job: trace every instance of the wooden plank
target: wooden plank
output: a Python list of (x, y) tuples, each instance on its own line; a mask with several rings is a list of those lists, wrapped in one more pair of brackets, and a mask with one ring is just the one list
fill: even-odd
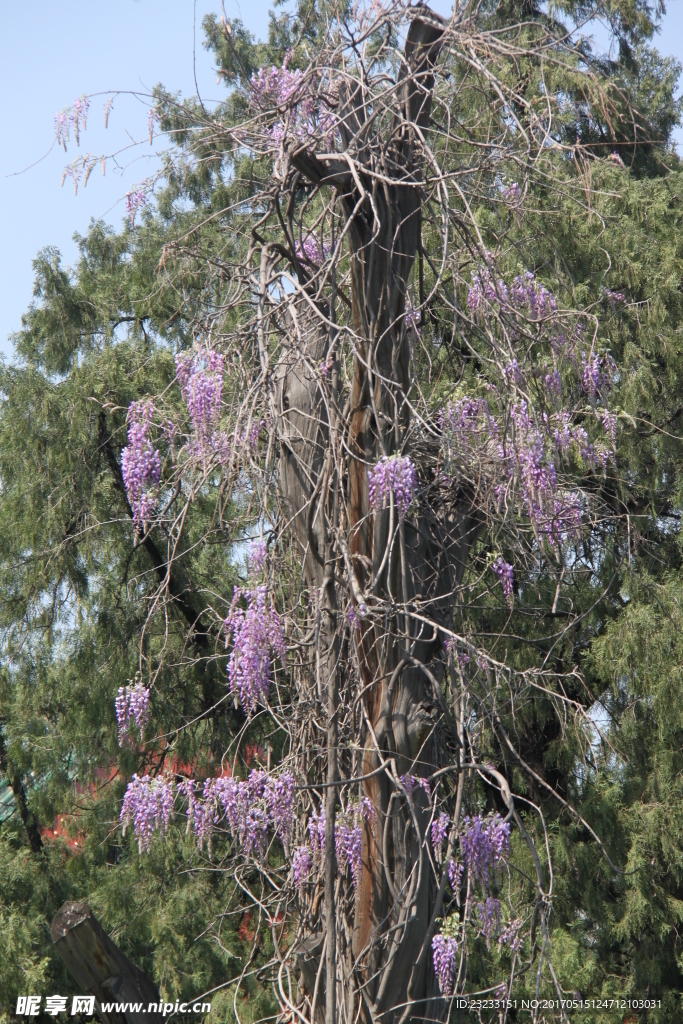
[[(51, 925), (51, 935), (54, 944), (81, 993), (95, 996), (98, 1016), (107, 1024), (162, 1024), (162, 1013), (146, 1012), (150, 1003), (160, 1004), (161, 997), (155, 983), (122, 953), (95, 918), (87, 902), (67, 902), (60, 908)], [(102, 1012), (101, 1003), (142, 1003), (143, 1012), (128, 1010), (124, 1013)]]

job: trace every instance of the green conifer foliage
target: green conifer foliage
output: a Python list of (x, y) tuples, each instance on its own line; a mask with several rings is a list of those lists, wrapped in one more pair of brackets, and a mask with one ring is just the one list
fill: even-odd
[[(256, 1021), (276, 1014), (273, 930), (243, 892), (261, 883), (264, 901), (274, 894), (222, 836), (200, 850), (180, 817), (141, 854), (134, 836), (119, 829), (121, 803), (132, 774), (218, 777), (228, 761), (234, 777), (245, 778), (256, 762), (285, 757), (290, 737), (262, 718), (247, 719), (228, 685), (230, 648), (216, 623), (244, 576), (245, 535), (256, 536), (265, 516), (254, 496), (229, 490), (215, 468), (188, 495), (171, 442), (161, 442), (160, 494), (168, 509), (150, 528), (137, 526), (121, 468), (131, 403), (149, 398), (176, 425), (188, 418), (176, 380), (175, 357), (212, 329), (217, 309), (228, 308), (219, 330), (254, 338), (254, 324), (228, 303), (254, 235), (249, 233), (274, 168), (270, 156), (251, 153), (230, 131), (248, 121), (251, 76), (287, 60), (297, 70), (324, 44), (334, 12), (326, 5), (302, 0), (293, 15), (272, 15), (268, 43), (256, 43), (240, 23), (206, 19), (206, 36), (228, 93), (210, 117), (197, 101), (179, 102), (159, 86), (154, 96), (161, 127), (175, 142), (155, 204), (119, 233), (93, 223), (72, 271), (48, 248), (35, 259), (35, 298), (15, 339), (16, 360), (0, 370), (0, 771), (0, 1016), (8, 1021), (17, 994), (72, 992), (72, 983), (50, 945), (49, 923), (64, 899), (86, 899), (114, 940), (176, 1000), (215, 990), (212, 1021)], [(490, 714), (471, 724), (481, 762), (506, 777), (554, 890), (546, 935), (541, 937), (534, 885), (536, 866), (518, 828), (512, 834), (506, 906), (526, 907), (524, 961), (510, 996), (518, 1000), (557, 993), (549, 972), (536, 972), (546, 953), (568, 998), (658, 999), (642, 1020), (680, 1022), (683, 975), (683, 843), (680, 535), (683, 430), (683, 173), (669, 141), (681, 114), (675, 92), (679, 68), (651, 48), (654, 12), (648, 3), (612, 0), (600, 7), (618, 43), (614, 60), (596, 60), (585, 43), (581, 59), (544, 68), (530, 55), (498, 56), (497, 75), (525, 107), (552, 96), (555, 145), (539, 146), (532, 175), (513, 152), (482, 163), (481, 152), (501, 116), (494, 88), (456, 53), (447, 53), (431, 116), (440, 127), (457, 120), (457, 134), (438, 138), (437, 161), (456, 156), (469, 196), (468, 225), (456, 242), (464, 270), (448, 279), (452, 306), (435, 291), (442, 236), (426, 212), (411, 290), (422, 316), (415, 360), (425, 403), (436, 409), (451, 395), (483, 393), (488, 345), (481, 321), (454, 317), (452, 305), (467, 310), (469, 280), (482, 250), (493, 254), (502, 279), (532, 271), (565, 310), (583, 310), (615, 364), (615, 456), (597, 473), (576, 444), (570, 451), (568, 473), (598, 508), (573, 564), (544, 557), (532, 528), (480, 532), (472, 546), (452, 622), (474, 648), (505, 666)], [(469, 989), (486, 991), (512, 968), (513, 950), (488, 938), (474, 916), (465, 940)], [(504, 31), (519, 21), (519, 47), (553, 22), (531, 3), (481, 4), (479, 25)], [(137, 681), (150, 687), (149, 720), (121, 741), (115, 710), (116, 693)], [(483, 772), (467, 780), (468, 811), (506, 813), (503, 797)], [(292, 191), (292, 207), (311, 225), (323, 208), (309, 183)], [(226, 371), (222, 406), (230, 411), (243, 402), (241, 368), (233, 363)], [(276, 601), (303, 587), (299, 558), (291, 550)], [(516, 557), (513, 601), (491, 571)], [(623, 1021), (623, 1007), (581, 1010), (584, 1021)], [(531, 671), (544, 674), (511, 697), (501, 682)], [(481, 670), (467, 685), (485, 707), (491, 681)], [(554, 4), (552, 16), (580, 19), (584, 4)], [(459, 691), (453, 659), (442, 681), (448, 700)], [(461, 926), (453, 893), (442, 932)], [(299, 921), (284, 922), (279, 941), (288, 948)], [(277, 850), (269, 866), (281, 881), (287, 870)], [(597, 413), (586, 407), (585, 429), (597, 431)]]

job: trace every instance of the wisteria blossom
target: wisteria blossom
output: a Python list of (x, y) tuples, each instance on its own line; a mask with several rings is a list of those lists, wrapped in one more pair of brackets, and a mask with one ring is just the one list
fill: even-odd
[(442, 813), (432, 822), (431, 829), (431, 837), (432, 845), (436, 852), (440, 855), (442, 851), (443, 844), (448, 835), (450, 824), (450, 819), (447, 814)]
[[(578, 494), (562, 489), (558, 484), (556, 463), (557, 455), (566, 455), (572, 442), (576, 443), (580, 453), (592, 466), (604, 468), (609, 451), (593, 445), (582, 427), (572, 425), (566, 412), (536, 421), (525, 400), (514, 403), (509, 412), (511, 428), (503, 439), (486, 399), (463, 398), (450, 403), (441, 412), (440, 422), (443, 433), (443, 448), (446, 466), (452, 469), (457, 458), (465, 459), (479, 452), (495, 464), (497, 474), (503, 479), (493, 489), (498, 504), (508, 503), (515, 493), (520, 493), (522, 503), (539, 536), (556, 544), (579, 533), (581, 526), (581, 500)], [(511, 593), (512, 581), (508, 574), (509, 582), (504, 584), (508, 597)]]
[(499, 934), (501, 929), (501, 905), (499, 900), (493, 897), (488, 897), (484, 903), (480, 902), (476, 904), (476, 915), (480, 931), (489, 947), (492, 938), (496, 938)]
[(513, 596), (514, 580), (514, 573), (513, 566), (505, 561), (502, 557), (498, 557), (492, 566), (493, 571), (499, 576), (502, 586), (504, 597), (509, 600)]
[[(259, 701), (267, 701), (270, 688), (272, 656), (277, 655), (283, 663), (286, 655), (284, 635), (279, 616), (267, 599), (265, 586), (259, 586), (252, 590), (235, 589), (230, 611), (225, 620), (226, 647), (231, 637), (233, 644), (228, 666), (228, 670), (231, 692), (238, 694), (243, 707), (248, 714), (253, 714)], [(246, 610), (239, 604), (243, 599), (247, 602)]]
[(205, 457), (220, 450), (223, 440), (218, 430), (222, 405), (224, 370), (224, 360), (222, 355), (212, 350), (192, 353), (183, 353), (176, 356), (176, 378), (189, 413), (195, 438), (195, 450), (201, 456)]
[[(177, 795), (187, 801), (186, 813), (188, 828), (192, 827), (200, 847), (209, 842), (216, 825), (225, 820), (231, 835), (245, 856), (261, 857), (266, 850), (269, 828), (286, 847), (291, 835), (294, 814), (295, 782), (291, 773), (286, 771), (278, 775), (269, 775), (261, 769), (254, 769), (246, 780), (223, 776), (206, 779), (198, 796), (196, 781), (188, 778), (180, 781), (176, 788)], [(175, 797), (173, 783), (167, 780), (151, 781), (147, 775), (140, 780), (136, 774), (126, 789), (121, 815), (124, 829), (132, 820), (141, 851), (149, 850), (155, 829), (165, 832), (173, 812)]]
[(345, 871), (350, 867), (355, 888), (360, 881), (362, 849), (362, 829), (360, 825), (342, 820), (335, 827), (335, 849), (338, 863), (341, 870)]
[(587, 355), (583, 352), (581, 358), (581, 382), (583, 389), (590, 397), (594, 398), (598, 395), (610, 390), (614, 376), (615, 369), (613, 359), (608, 355), (601, 355), (594, 353)]
[(609, 300), (613, 309), (615, 309), (617, 303), (625, 302), (625, 295), (623, 292), (615, 291), (605, 288), (605, 295)]
[(134, 774), (125, 794), (120, 814), (124, 836), (127, 827), (132, 823), (141, 853), (150, 851), (154, 831), (158, 830), (163, 833), (167, 830), (173, 810), (174, 798), (172, 783), (163, 778), (151, 779), (148, 774), (141, 778)]
[(451, 859), (448, 866), (448, 877), (453, 893), (457, 893), (460, 887), (464, 870), (464, 865)]
[(353, 605), (350, 605), (348, 611), (348, 618), (350, 626), (353, 630), (360, 631), (361, 627), (361, 618), (356, 610)]
[(259, 539), (252, 542), (249, 554), (249, 570), (252, 575), (258, 575), (262, 570), (265, 564), (267, 556), (267, 543), (263, 540)]
[(313, 810), (309, 816), (308, 827), (313, 855), (315, 860), (324, 856), (325, 846), (325, 819), (324, 812), (318, 812)]
[(404, 319), (406, 327), (415, 331), (418, 336), (421, 334), (422, 316), (421, 310), (414, 307), (411, 300), (410, 295), (406, 295)]
[(131, 190), (126, 193), (126, 212), (132, 228), (135, 224), (135, 219), (137, 212), (148, 204), (149, 200), (149, 196), (144, 183), (143, 185)]
[(295, 883), (300, 892), (310, 873), (312, 862), (312, 858), (311, 849), (307, 846), (300, 846), (295, 851), (292, 860), (293, 874)]
[(416, 786), (420, 788), (424, 791), (428, 798), (431, 796), (431, 787), (428, 779), (416, 776), (412, 774), (405, 774), (398, 777), (405, 788), (410, 798), (411, 798), (414, 790)]
[(472, 284), (468, 290), (467, 307), (472, 314), (484, 311), (487, 306), (496, 306), (507, 312), (520, 311), (534, 320), (542, 320), (551, 316), (557, 309), (556, 300), (550, 291), (536, 280), (535, 275), (529, 271), (517, 276), (509, 287), (502, 278), (495, 278), (486, 266), (472, 273)]
[(118, 741), (120, 745), (129, 733), (133, 721), (141, 733), (148, 719), (148, 710), (150, 690), (144, 687), (141, 682), (132, 686), (120, 687), (115, 702), (115, 706), (118, 728)]
[(473, 818), (468, 816), (464, 818), (464, 829), (460, 839), (461, 848), (468, 870), (482, 885), (488, 888), (491, 872), (497, 870), (501, 863), (508, 859), (510, 847), (510, 825), (497, 814), (485, 819), (480, 814)]
[(267, 131), (273, 144), (279, 145), (287, 130), (300, 139), (312, 140), (325, 139), (330, 145), (337, 123), (335, 115), (316, 94), (316, 80), (306, 76), (298, 69), (291, 70), (288, 66), (290, 56), (288, 53), (281, 68), (274, 67), (262, 68), (253, 74), (251, 80), (251, 101), (260, 112), (276, 112), (281, 116)]
[(432, 940), (432, 951), (434, 968), (442, 995), (449, 998), (453, 993), (453, 985), (455, 976), (456, 960), (458, 948), (457, 940), (453, 937), (436, 934)]
[(328, 243), (322, 242), (315, 235), (309, 235), (304, 239), (302, 247), (297, 243), (295, 251), (298, 258), (303, 261), (309, 262), (315, 266), (320, 266), (328, 257), (330, 253), (330, 247)]
[(404, 520), (417, 489), (417, 473), (414, 465), (410, 458), (406, 456), (395, 455), (390, 457), (384, 455), (377, 464), (369, 469), (367, 473), (370, 503), (373, 509), (378, 510), (386, 505), (389, 496), (393, 491), (400, 517)]
[[(335, 851), (339, 867), (344, 872), (350, 869), (354, 888), (359, 884), (362, 866), (363, 822), (369, 823), (374, 831), (376, 824), (376, 813), (369, 798), (365, 797), (358, 802), (349, 806), (338, 815), (335, 825)], [(312, 862), (316, 863), (325, 856), (325, 819), (323, 809), (319, 812), (313, 810), (309, 816), (308, 827), (311, 844)]]
[(151, 401), (131, 403), (128, 412), (128, 445), (122, 450), (121, 463), (122, 475), (128, 498), (133, 514), (133, 520), (139, 526), (143, 526), (150, 518), (156, 506), (161, 469), (160, 455), (158, 450), (154, 449), (149, 438), (149, 431), (153, 421), (154, 406)]
[(71, 131), (73, 131), (77, 146), (80, 144), (80, 132), (85, 130), (87, 126), (87, 119), (90, 102), (89, 98), (84, 95), (76, 99), (73, 105), (56, 114), (54, 118), (54, 127), (57, 143), (62, 146), (65, 152), (67, 151), (67, 144), (70, 140)]

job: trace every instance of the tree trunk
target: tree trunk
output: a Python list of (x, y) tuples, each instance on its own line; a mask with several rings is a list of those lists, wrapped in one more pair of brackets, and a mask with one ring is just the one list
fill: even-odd
[[(107, 1024), (159, 1024), (164, 1019), (161, 1012), (148, 1011), (149, 1004), (153, 1003), (162, 1009), (159, 991), (156, 985), (120, 951), (95, 918), (87, 902), (73, 903), (68, 901), (60, 908), (51, 925), (52, 941), (82, 993), (95, 996), (98, 1015)], [(102, 1003), (115, 1002), (122, 1003), (139, 1003), (142, 1008), (137, 1011), (128, 1009), (123, 1013), (103, 1012)]]

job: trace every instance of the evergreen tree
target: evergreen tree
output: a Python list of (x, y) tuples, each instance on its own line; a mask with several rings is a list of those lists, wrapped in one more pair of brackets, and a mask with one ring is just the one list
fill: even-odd
[[(410, 947), (410, 964), (421, 957), (433, 1014), (442, 1015), (455, 939), (467, 965), (456, 983), (492, 995), (507, 977), (510, 998), (565, 994), (662, 1000), (646, 1019), (680, 1020), (681, 839), (678, 818), (678, 636), (681, 255), (678, 226), (682, 175), (670, 147), (677, 68), (648, 47), (653, 22), (648, 5), (611, 4), (606, 12), (620, 47), (617, 61), (595, 61), (585, 45), (551, 59), (558, 23), (529, 6), (479, 7), (440, 55), (428, 129), (436, 164), (467, 184), (453, 203), (449, 245), (433, 209), (440, 195), (427, 174), (414, 273), (402, 279), (394, 311), (373, 307), (384, 332), (409, 340), (415, 392), (400, 388), (427, 426), (420, 437), (403, 411), (393, 426), (419, 472), (390, 458), (371, 482), (396, 513), (372, 508), (361, 463), (382, 465), (379, 422), (392, 420), (390, 405), (372, 409), (359, 364), (331, 329), (364, 332), (345, 307), (376, 284), (361, 278), (363, 235), (332, 251), (353, 217), (339, 218), (319, 171), (328, 67), (318, 56), (345, 24), (338, 11), (302, 3), (294, 17), (272, 18), (269, 44), (256, 44), (239, 24), (207, 19), (206, 32), (231, 91), (217, 112), (155, 94), (161, 125), (178, 144), (156, 204), (119, 235), (93, 224), (72, 274), (47, 250), (36, 262), (36, 297), (16, 341), (17, 363), (3, 370), (0, 438), (3, 653), (0, 767), (12, 793), (0, 836), (3, 931), (0, 970), (4, 1008), (28, 988), (70, 990), (49, 945), (48, 922), (64, 898), (86, 898), (123, 948), (158, 980), (169, 999), (227, 985), (222, 1015), (244, 994), (247, 1020), (266, 1016), (290, 1000), (309, 1014), (314, 985), (285, 988), (274, 964), (300, 935), (319, 933), (322, 904), (359, 929), (378, 924), (352, 908), (357, 883), (371, 905), (388, 854), (397, 889), (412, 876), (399, 833), (414, 814), (435, 870), (424, 897), (433, 911), (445, 897), (440, 943)], [(418, 686), (419, 741), (446, 745), (422, 759), (398, 749), (394, 797), (364, 784), (373, 811), (354, 821), (352, 785), (336, 800), (300, 804), (298, 862), (289, 840), (251, 861), (227, 824), (198, 849), (180, 820), (159, 837), (119, 838), (118, 810), (133, 773), (150, 776), (148, 795), (171, 780), (247, 780), (255, 767), (288, 769), (300, 713), (319, 717), (296, 781), (316, 787), (376, 771), (383, 763), (324, 756), (338, 741), (307, 686), (310, 637), (350, 663), (368, 688), (364, 598), (371, 571), (403, 609), (411, 609), (397, 563), (420, 573), (419, 539), (462, 513), (464, 492), (472, 510), (454, 591), (422, 591), (425, 620), (456, 644), (414, 642), (446, 709)], [(316, 487), (292, 482), (296, 455), (312, 471), (287, 418), (267, 404), (270, 382), (254, 342), (263, 316), (248, 276), (256, 250), (299, 297), (292, 323), (271, 315), (265, 358), (275, 360), (297, 333), (314, 390), (357, 380), (366, 402), (365, 425), (348, 438), (339, 491), (364, 495), (345, 540), (320, 534)], [(487, 407), (493, 419), (520, 404), (552, 417), (556, 373), (575, 397), (559, 493), (582, 494), (581, 539), (565, 526), (551, 545), (528, 501), (501, 514), (501, 498), (472, 501), (479, 481), (501, 487), (488, 453), (476, 447)], [(288, 630), (289, 660), (278, 669), (279, 721), (255, 712), (263, 695), (240, 688), (235, 652), (249, 635), (255, 578), (267, 583)], [(340, 838), (337, 886), (304, 868), (306, 827), (324, 807)], [(484, 894), (484, 867), (465, 851), (477, 827), (505, 853), (504, 816), (516, 799), (508, 867)], [(380, 12), (366, 55), (399, 77), (400, 10)], [(403, 548), (387, 560), (394, 583), (380, 580), (387, 533), (416, 485), (422, 496), (401, 527)], [(557, 371), (549, 330), (574, 330), (555, 310), (575, 314), (574, 354)], [(312, 595), (330, 585), (317, 563), (333, 564), (352, 620)], [(438, 782), (438, 807), (416, 781), (450, 766), (463, 766), (461, 788)], [(448, 872), (438, 822), (445, 811), (465, 874)], [(288, 167), (277, 152), (284, 110), (296, 130)], [(276, 392), (309, 401), (310, 383), (294, 389), (287, 360)], [(379, 557), (356, 530), (373, 513)], [(509, 149), (481, 159), (503, 124)], [(451, 441), (428, 441), (439, 408)], [(357, 831), (364, 845), (360, 865), (344, 878), (344, 857), (355, 865)], [(398, 817), (379, 850), (376, 819), (390, 821)], [(339, 975), (351, 944), (340, 925)], [(476, 32), (486, 35), (490, 66), (480, 61)], [(538, 897), (552, 870), (553, 900)], [(283, 893), (290, 918), (277, 930)], [(442, 494), (436, 464), (451, 477)], [(287, 533), (286, 507), (301, 527)], [(579, 4), (557, 13), (580, 18)], [(331, 1002), (323, 982), (317, 1006)], [(338, 90), (328, 108), (348, 103)]]

